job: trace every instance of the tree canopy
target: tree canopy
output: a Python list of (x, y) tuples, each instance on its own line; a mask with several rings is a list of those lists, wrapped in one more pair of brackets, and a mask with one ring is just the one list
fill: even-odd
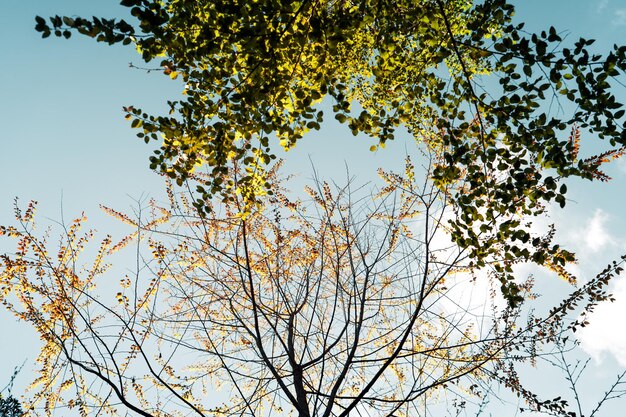
[[(623, 268), (626, 257), (608, 267), (543, 314), (528, 314), (502, 301), (495, 272), (472, 264), (467, 250), (451, 242), (446, 221), (452, 208), (445, 191), (416, 176), (409, 160), (404, 174), (382, 173), (386, 186), (374, 191), (349, 183), (337, 188), (320, 181), (308, 189), (309, 199), (291, 199), (278, 188), (263, 211), (255, 209), (245, 220), (238, 216), (238, 202), (213, 202), (212, 212), (200, 217), (187, 192), (169, 186), (167, 203), (152, 201), (131, 215), (105, 207), (106, 212), (133, 228), (128, 235), (118, 240), (107, 235), (93, 251), (86, 250), (94, 232), (84, 230), (84, 216), (62, 227), (61, 240), (37, 226), (34, 202), (23, 209), (16, 205), (16, 225), (0, 226), (0, 233), (16, 241), (16, 254), (0, 256), (0, 301), (19, 318), (33, 326), (44, 343), (37, 361), (37, 371), (25, 407), (30, 416), (78, 409), (83, 416), (100, 413), (123, 416), (130, 413), (146, 417), (195, 416), (255, 416), (344, 417), (364, 413), (374, 416), (462, 415), (494, 397), (494, 386), (503, 386), (524, 399), (529, 409), (564, 417), (571, 416), (568, 403), (560, 398), (546, 400), (521, 381), (517, 370), (560, 347), (562, 354), (569, 332), (585, 326), (595, 304), (611, 299), (606, 286)], [(123, 277), (110, 274), (112, 255), (130, 244), (136, 258)], [(528, 276), (521, 284), (525, 302), (532, 303), (533, 279)], [(613, 386), (609, 396), (625, 395)], [(267, 173), (277, 185), (274, 169)], [(223, 386), (225, 397), (215, 394)]]
[[(594, 53), (591, 40), (580, 39), (570, 44), (556, 28), (528, 34), (506, 0), (216, 0), (121, 0), (132, 18), (36, 17), (36, 28), (44, 37), (82, 34), (103, 43), (133, 46), (144, 60), (181, 85), (183, 95), (169, 100), (170, 113), (153, 115), (131, 105), (123, 109), (141, 139), (160, 143), (149, 166), (168, 177), (168, 201), (139, 206), (132, 216), (106, 207), (104, 211), (133, 228), (119, 242), (107, 235), (88, 258), (93, 231), (82, 232), (85, 216), (60, 225), (63, 233), (56, 247), (50, 231), (36, 229), (35, 203), (15, 208), (15, 224), (0, 227), (0, 233), (16, 241), (16, 253), (0, 255), (0, 300), (9, 311), (34, 327), (43, 342), (31, 396), (24, 404), (27, 414), (52, 414), (63, 407), (80, 412), (154, 417), (179, 415), (345, 417), (362, 411), (379, 416), (430, 415), (438, 397), (449, 415), (465, 413), (465, 397), (478, 401), (478, 414), (493, 385), (504, 386), (525, 400), (529, 409), (559, 416), (573, 416), (565, 399), (543, 400), (519, 380), (518, 367), (557, 350), (577, 402), (576, 378), (564, 358), (568, 332), (584, 327), (597, 303), (613, 300), (607, 288), (612, 278), (622, 272), (626, 255), (541, 314), (521, 308), (534, 302), (533, 277), (514, 277), (514, 266), (528, 262), (547, 267), (573, 285), (577, 279), (564, 268), (576, 256), (556, 243), (554, 226), (543, 232), (531, 227), (531, 218), (545, 212), (547, 203), (566, 204), (566, 177), (607, 180), (601, 165), (626, 153), (625, 111), (614, 90), (626, 68), (626, 47), (617, 45), (602, 55)], [(404, 173), (380, 171), (384, 185), (371, 190), (349, 183), (334, 188), (319, 179), (304, 198), (293, 198), (283, 183), (274, 151), (296, 147), (310, 130), (319, 130), (329, 115), (347, 128), (345, 132), (374, 138), (377, 150), (401, 134), (410, 136), (420, 157), (406, 160)], [(118, 280), (110, 280), (111, 256), (131, 243), (136, 245), (132, 269)], [(588, 137), (606, 140), (602, 153), (590, 156), (586, 146)], [(623, 373), (600, 402), (623, 396)], [(222, 384), (229, 388), (227, 400), (218, 402), (211, 391)], [(479, 300), (465, 299), (480, 284), (484, 293)], [(20, 406), (0, 398), (0, 406)]]
[[(310, 130), (320, 129), (330, 105), (333, 116), (353, 133), (374, 137), (382, 148), (401, 129), (441, 157), (431, 176), (440, 187), (446, 187), (458, 213), (451, 225), (456, 243), (471, 250), (474, 262), (483, 266), (502, 243), (509, 250), (499, 267), (504, 292), (512, 301), (519, 300), (509, 261), (519, 257), (560, 270), (574, 256), (556, 246), (545, 247), (528, 232), (521, 220), (511, 218), (516, 212), (531, 216), (542, 212), (549, 201), (565, 205), (566, 177), (607, 180), (599, 165), (625, 153), (624, 109), (613, 89), (626, 68), (626, 47), (617, 45), (604, 55), (591, 52), (592, 40), (579, 39), (570, 46), (555, 27), (529, 35), (514, 18), (514, 7), (504, 0), (447, 0), (277, 1), (123, 0), (134, 20), (52, 16), (48, 21), (38, 16), (36, 29), (45, 37), (53, 34), (69, 38), (74, 31), (109, 44), (134, 45), (146, 62), (156, 62), (166, 75), (182, 80), (184, 98), (168, 101), (171, 111), (166, 115), (150, 115), (132, 106), (124, 108), (144, 141), (160, 140), (160, 147), (150, 159), (150, 166), (180, 183), (196, 181), (195, 205), (205, 213), (213, 195), (226, 200), (243, 195), (242, 214), (273, 191), (266, 173), (278, 145), (289, 150)], [(606, 152), (583, 157), (579, 149), (587, 136), (606, 140)], [(194, 176), (200, 169), (209, 175)], [(534, 248), (524, 247), (530, 240)]]

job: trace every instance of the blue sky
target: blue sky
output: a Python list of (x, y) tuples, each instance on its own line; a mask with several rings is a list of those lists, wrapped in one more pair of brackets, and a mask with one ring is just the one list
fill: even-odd
[[(123, 117), (122, 106), (133, 105), (155, 113), (163, 111), (166, 99), (177, 96), (180, 86), (157, 72), (147, 73), (128, 67), (129, 62), (142, 65), (132, 48), (110, 47), (76, 35), (69, 40), (51, 38), (43, 40), (33, 29), (35, 15), (113, 16), (125, 11), (115, 0), (2, 0), (0, 8), (0, 40), (4, 65), (0, 81), (1, 160), (0, 223), (5, 224), (12, 220), (12, 199), (17, 196), (23, 202), (33, 199), (40, 201), (39, 215), (56, 220), (71, 219), (84, 211), (96, 229), (121, 233), (122, 229), (99, 211), (98, 204), (124, 208), (142, 195), (161, 196), (162, 180), (147, 168), (151, 147), (138, 140)], [(615, 179), (609, 184), (570, 182), (569, 203), (565, 211), (553, 210), (552, 219), (561, 227), (560, 238), (579, 251), (580, 263), (576, 268), (583, 276), (593, 274), (626, 250), (626, 222), (622, 207), (626, 201), (626, 163), (621, 161), (606, 171)], [(363, 182), (375, 180), (375, 168), (400, 166), (406, 152), (411, 153), (412, 142), (400, 139), (375, 154), (368, 151), (369, 139), (357, 138), (328, 122), (320, 132), (308, 138), (289, 153), (285, 170), (298, 174), (302, 180), (311, 177), (310, 157), (323, 176), (345, 178), (345, 166)], [(626, 0), (527, 0), (517, 2), (519, 16), (531, 30), (553, 26), (569, 32), (571, 42), (582, 36), (598, 39), (598, 48), (626, 42)], [(592, 323), (582, 340), (583, 346), (595, 359), (591, 372), (600, 381), (620, 367), (626, 367), (626, 332), (621, 320), (626, 314), (626, 277), (616, 283), (617, 303), (598, 309), (597, 323)], [(7, 381), (13, 367), (36, 357), (38, 342), (27, 326), (18, 323), (3, 311), (0, 315), (0, 388)], [(16, 392), (28, 382), (29, 363), (18, 381)], [(0, 251), (10, 250), (2, 240)]]

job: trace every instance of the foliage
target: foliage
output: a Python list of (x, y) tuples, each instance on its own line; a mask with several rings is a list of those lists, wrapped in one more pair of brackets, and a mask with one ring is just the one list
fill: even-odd
[[(576, 280), (564, 267), (576, 257), (555, 243), (553, 227), (544, 236), (532, 231), (530, 221), (552, 201), (565, 206), (566, 177), (607, 180), (601, 165), (624, 154), (624, 111), (613, 90), (626, 68), (626, 47), (616, 46), (606, 55), (594, 55), (589, 39), (567, 46), (556, 28), (529, 35), (513, 20), (514, 8), (504, 0), (382, 0), (342, 1), (228, 0), (121, 0), (135, 20), (68, 17), (36, 18), (38, 32), (69, 38), (74, 31), (110, 44), (133, 45), (147, 63), (156, 60), (166, 76), (182, 82), (184, 98), (169, 102), (169, 115), (150, 115), (132, 106), (124, 109), (141, 139), (162, 141), (150, 165), (193, 193), (182, 194), (169, 187), (169, 204), (150, 203), (148, 221), (143, 209), (133, 216), (105, 209), (135, 230), (118, 243), (104, 238), (92, 264), (81, 270), (77, 259), (93, 235), (80, 233), (84, 217), (66, 227), (56, 256), (50, 255), (49, 235), (34, 234), (34, 204), (16, 214), (19, 225), (0, 229), (18, 241), (16, 256), (3, 256), (0, 280), (4, 305), (35, 327), (44, 342), (30, 413), (40, 404), (50, 413), (63, 403), (85, 415), (96, 409), (119, 415), (129, 411), (145, 416), (188, 415), (252, 415), (344, 416), (363, 411), (380, 416), (423, 415), (435, 403), (485, 395), (491, 383), (501, 383), (525, 399), (531, 409), (568, 415), (567, 406), (560, 399), (544, 401), (520, 383), (516, 370), (520, 362), (536, 360), (542, 349), (561, 343), (564, 332), (586, 325), (585, 314), (610, 297), (605, 290), (611, 278), (622, 270), (623, 258), (572, 293), (546, 315), (522, 319), (520, 306), (532, 298), (532, 280), (521, 281), (513, 275), (514, 265), (529, 262), (550, 268), (571, 284)], [(387, 186), (370, 194), (351, 184), (335, 188), (318, 181), (305, 201), (289, 199), (277, 177), (273, 148), (293, 148), (309, 130), (319, 130), (329, 112), (353, 134), (364, 134), (376, 139), (375, 151), (404, 130), (414, 138), (425, 168), (422, 179), (409, 159), (405, 174), (381, 173)], [(104, 278), (108, 257), (131, 242), (137, 243), (137, 270), (121, 279), (119, 290)], [(479, 309), (461, 294), (479, 283), (499, 286), (503, 300), (493, 287)], [(587, 157), (584, 137), (596, 136), (607, 141), (605, 152)], [(211, 398), (210, 389), (222, 384), (229, 390), (229, 400), (222, 405)], [(583, 314), (569, 322), (571, 312)]]
[(5, 399), (0, 393), (0, 417), (19, 417), (23, 415), (23, 411), (19, 402), (17, 399), (10, 395)]
[[(11, 395), (11, 391), (13, 386), (13, 383), (17, 375), (21, 369), (21, 367), (17, 367), (12, 375), (9, 382), (0, 392), (0, 417), (21, 417), (24, 412), (19, 401)], [(1, 394), (5, 391), (7, 391), (6, 398)]]
[[(480, 267), (506, 244), (509, 252), (499, 266), (502, 291), (511, 303), (520, 302), (508, 260), (522, 256), (535, 263), (560, 268), (574, 258), (558, 248), (544, 247), (536, 240), (534, 252), (523, 248), (531, 238), (521, 221), (501, 222), (512, 214), (538, 215), (551, 200), (563, 206), (567, 189), (562, 180), (569, 176), (604, 180), (608, 178), (599, 168), (602, 164), (625, 153), (624, 108), (612, 91), (626, 67), (626, 47), (618, 46), (604, 56), (591, 52), (592, 40), (581, 39), (569, 47), (555, 28), (529, 35), (513, 19), (514, 7), (503, 0), (450, 0), (276, 1), (122, 0), (136, 21), (97, 18), (37, 17), (37, 29), (45, 37), (53, 34), (69, 38), (74, 31), (110, 44), (134, 45), (147, 63), (156, 59), (166, 76), (183, 79), (185, 99), (170, 101), (170, 115), (153, 116), (131, 106), (124, 109), (143, 140), (162, 140), (160, 149), (151, 158), (151, 165), (181, 185), (203, 166), (209, 174), (196, 183), (195, 205), (206, 214), (212, 195), (232, 200), (242, 194), (244, 216), (272, 190), (266, 171), (273, 158), (276, 139), (285, 150), (294, 146), (310, 129), (319, 130), (330, 105), (335, 118), (356, 134), (362, 133), (377, 139), (380, 148), (401, 129), (442, 156), (432, 175), (439, 187), (447, 188), (460, 215), (451, 226), (456, 244), (469, 249), (474, 262)], [(608, 141), (608, 149), (601, 155), (580, 157), (580, 136), (595, 136)], [(485, 231), (498, 229), (492, 240), (483, 239)]]
[[(106, 207), (107, 212), (135, 230), (117, 243), (105, 237), (91, 261), (82, 268), (79, 259), (93, 233), (81, 233), (84, 216), (66, 226), (57, 253), (51, 251), (49, 232), (36, 235), (33, 202), (23, 211), (16, 208), (17, 226), (3, 226), (0, 231), (18, 241), (15, 256), (3, 255), (0, 276), (3, 303), (21, 319), (32, 324), (45, 344), (39, 357), (38, 376), (31, 386), (33, 397), (26, 407), (28, 414), (51, 413), (63, 404), (86, 415), (97, 410), (118, 416), (130, 411), (143, 416), (197, 415), (202, 416), (268, 416), (283, 413), (301, 416), (346, 416), (366, 410), (372, 416), (422, 415), (435, 409), (486, 396), (492, 383), (501, 383), (532, 402), (534, 397), (517, 379), (518, 364), (535, 359), (543, 347), (560, 341), (564, 329), (575, 329), (585, 322), (567, 322), (568, 312), (590, 311), (596, 303), (610, 298), (605, 288), (624, 262), (615, 263), (543, 316), (522, 317), (520, 309), (508, 306), (486, 282), (498, 283), (495, 269), (476, 267), (466, 249), (451, 242), (446, 219), (455, 215), (446, 192), (427, 180), (437, 160), (433, 159), (420, 179), (409, 160), (405, 174), (382, 173), (386, 186), (371, 193), (350, 183), (341, 188), (318, 182), (307, 200), (291, 200), (283, 191), (274, 169), (268, 173), (277, 190), (265, 210), (255, 210), (244, 219), (238, 216), (244, 197), (216, 204), (202, 217), (188, 196), (170, 189), (168, 204), (153, 203), (131, 216)], [(108, 273), (110, 255), (133, 242), (137, 244), (137, 268), (120, 279), (117, 289)], [(219, 402), (211, 390), (223, 386), (227, 399)], [(531, 280), (519, 285), (527, 300), (533, 287)], [(539, 238), (550, 244), (551, 233)]]

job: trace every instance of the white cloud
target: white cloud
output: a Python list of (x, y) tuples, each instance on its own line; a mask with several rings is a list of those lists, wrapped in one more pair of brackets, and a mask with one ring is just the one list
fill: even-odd
[(578, 241), (580, 246), (585, 248), (595, 253), (599, 252), (608, 246), (612, 246), (616, 244), (616, 242), (607, 229), (607, 225), (609, 218), (608, 214), (601, 209), (597, 208), (592, 216), (588, 221), (586, 225), (582, 228), (574, 231), (572, 240)]
[[(440, 220), (440, 226), (429, 243), (433, 263), (441, 267), (450, 263), (456, 264), (460, 270), (453, 273), (448, 273), (445, 278), (445, 288), (433, 295), (426, 303), (430, 303), (427, 309), (435, 311), (461, 327), (471, 325), (478, 331), (487, 325), (493, 308), (498, 311), (506, 307), (506, 302), (499, 292), (499, 284), (494, 284), (488, 275), (486, 270), (475, 270), (474, 275), (464, 270), (463, 266), (467, 266), (467, 259), (454, 261), (459, 252), (459, 248), (452, 240), (447, 228), (448, 221), (453, 218), (453, 212), (447, 207)], [(423, 236), (425, 224), (422, 219), (411, 222), (411, 230), (415, 236)]]
[(626, 9), (618, 9), (613, 12), (613, 19), (611, 23), (614, 25), (618, 26), (622, 26), (626, 25)]
[(622, 26), (626, 25), (626, 8), (621, 8), (609, 7), (609, 0), (598, 0), (595, 7), (595, 12), (599, 14), (606, 14), (612, 17), (611, 24), (615, 26)]
[(626, 317), (626, 279), (617, 277), (613, 293), (616, 301), (612, 303), (603, 303), (597, 306), (595, 310), (589, 317), (590, 324), (586, 327), (580, 330), (578, 337), (581, 342), (581, 348), (597, 361), (601, 361), (606, 354), (612, 355), (622, 366), (626, 366), (626, 331), (623, 331), (624, 327), (624, 317)]
[[(557, 223), (557, 229), (564, 233), (561, 238), (557, 238), (555, 243), (563, 243), (566, 249), (575, 250), (581, 263), (568, 265), (567, 269), (584, 282), (598, 271), (596, 264), (605, 262), (604, 255), (608, 256), (617, 250), (621, 252), (626, 243), (611, 227), (612, 216), (600, 208), (589, 212), (583, 221), (572, 221), (573, 217), (563, 216), (561, 209), (549, 206), (548, 215), (533, 219), (532, 233), (541, 235), (546, 232), (552, 222)], [(616, 277), (613, 292), (616, 299), (614, 303), (600, 303), (590, 317), (590, 324), (577, 332), (583, 350), (598, 361), (610, 354), (622, 365), (626, 367), (626, 331), (621, 331), (626, 313), (626, 271), (623, 277)], [(505, 304), (498, 292), (495, 299), (491, 298), (492, 289), (488, 277), (483, 273), (474, 281), (470, 274), (464, 272), (451, 276), (448, 282), (450, 288), (445, 297), (438, 301), (438, 307), (448, 314), (456, 312), (469, 312), (477, 315), (476, 328), (480, 328), (481, 307), (486, 314), (491, 307), (502, 308)], [(538, 271), (536, 266), (528, 264), (516, 265), (515, 273), (521, 280)], [(431, 245), (437, 249), (445, 248), (451, 245), (449, 238), (445, 233), (441, 233)]]
[[(615, 277), (613, 291), (615, 302), (604, 302), (595, 307), (595, 311), (589, 316), (590, 324), (579, 331), (578, 336), (583, 350), (597, 361), (601, 361), (606, 355), (612, 355), (621, 365), (626, 366), (626, 332), (621, 331), (626, 313), (626, 277)], [(625, 246), (623, 240), (616, 237), (611, 233), (611, 217), (601, 209), (597, 208), (592, 215), (584, 225), (570, 234), (570, 239), (577, 242), (580, 249), (587, 249), (587, 252), (581, 250), (577, 251), (581, 258), (581, 266), (587, 264), (595, 264), (594, 260), (600, 251), (608, 253)]]

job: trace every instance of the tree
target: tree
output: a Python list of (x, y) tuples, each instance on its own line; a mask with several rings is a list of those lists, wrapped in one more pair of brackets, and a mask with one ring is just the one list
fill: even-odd
[[(70, 38), (72, 30), (108, 43), (134, 44), (147, 62), (158, 59), (164, 74), (184, 82), (185, 99), (170, 102), (171, 114), (157, 117), (127, 106), (127, 115), (143, 140), (164, 140), (150, 164), (189, 191), (179, 197), (172, 188), (169, 206), (151, 204), (152, 218), (146, 222), (144, 210), (134, 216), (108, 211), (137, 230), (117, 245), (105, 238), (92, 266), (81, 272), (76, 262), (89, 237), (79, 237), (82, 218), (68, 226), (56, 258), (49, 255), (47, 240), (32, 233), (34, 206), (16, 214), (21, 227), (6, 227), (1, 231), (18, 239), (17, 255), (3, 257), (4, 301), (19, 317), (33, 324), (46, 344), (40, 358), (40, 382), (45, 383), (28, 409), (43, 401), (49, 411), (62, 402), (85, 413), (94, 408), (115, 413), (127, 410), (146, 416), (182, 413), (260, 415), (289, 411), (300, 416), (341, 415), (364, 411), (388, 416), (423, 412), (437, 396), (476, 393), (490, 381), (504, 384), (531, 402), (542, 404), (516, 377), (516, 361), (535, 358), (543, 344), (557, 343), (565, 326), (574, 329), (585, 321), (566, 324), (568, 311), (587, 310), (610, 297), (604, 289), (623, 262), (614, 264), (542, 317), (521, 318), (521, 309), (532, 283), (515, 278), (513, 266), (526, 261), (551, 268), (568, 281), (575, 282), (564, 266), (575, 256), (553, 242), (554, 230), (540, 236), (529, 227), (532, 216), (540, 215), (549, 201), (565, 205), (565, 177), (606, 179), (599, 166), (624, 153), (623, 111), (611, 88), (626, 67), (626, 48), (619, 46), (604, 56), (591, 54), (587, 39), (563, 49), (557, 29), (527, 36), (513, 20), (513, 7), (502, 0), (488, 0), (475, 4), (467, 0), (259, 1), (122, 0), (137, 21), (37, 16), (37, 31)], [(407, 129), (426, 156), (423, 186), (418, 187), (411, 163), (404, 177), (386, 173), (387, 188), (358, 199), (352, 184), (334, 191), (322, 182), (307, 203), (287, 199), (273, 168), (272, 140), (289, 150), (311, 129), (319, 129), (330, 104), (335, 118), (355, 133), (373, 136), (381, 148), (401, 128)], [(105, 256), (133, 240), (146, 243), (154, 259), (137, 257), (136, 275), (122, 279), (120, 292), (99, 281), (106, 268)], [(477, 313), (454, 292), (462, 279), (498, 283), (504, 302), (494, 290), (488, 310)], [(232, 402), (225, 406), (210, 403), (202, 391), (212, 378), (228, 381)], [(609, 140), (609, 149), (598, 156), (580, 157), (581, 137), (591, 135)], [(575, 111), (552, 111), (541, 103), (560, 98), (576, 105)]]
[[(626, 46), (617, 46), (604, 56), (590, 51), (593, 40), (580, 39), (570, 47), (554, 27), (536, 34), (525, 34), (522, 23), (513, 22), (514, 7), (503, 0), (452, 0), (272, 1), (122, 0), (136, 21), (97, 18), (37, 17), (37, 29), (45, 38), (51, 34), (68, 38), (75, 32), (112, 44), (134, 45), (147, 63), (157, 59), (165, 75), (183, 80), (185, 99), (170, 101), (170, 115), (153, 116), (131, 106), (124, 109), (143, 140), (163, 140), (149, 165), (181, 184), (195, 177), (195, 205), (206, 212), (213, 194), (229, 200), (237, 193), (245, 197), (241, 211), (246, 215), (273, 190), (265, 171), (274, 157), (275, 139), (286, 150), (296, 145), (309, 129), (320, 129), (329, 106), (338, 121), (347, 125), (353, 134), (363, 133), (376, 139), (380, 148), (401, 128), (442, 157), (432, 174), (438, 186), (457, 185), (450, 198), (461, 213), (451, 226), (455, 243), (470, 250), (473, 261), (482, 266), (501, 242), (508, 242), (513, 258), (521, 256), (539, 264), (560, 265), (569, 258), (557, 250), (525, 251), (521, 248), (531, 237), (520, 222), (513, 221), (501, 227), (495, 241), (487, 242), (480, 237), (499, 222), (499, 218), (518, 212), (531, 216), (542, 213), (544, 203), (553, 202), (565, 206), (566, 177), (607, 180), (599, 165), (624, 154), (624, 107), (612, 90), (626, 68)], [(608, 150), (600, 155), (580, 157), (580, 137), (596, 136), (609, 142)], [(503, 294), (513, 303), (519, 300), (513, 275), (505, 264), (499, 268)], [(198, 178), (192, 172), (206, 168), (209, 175)]]
[[(33, 399), (25, 407), (34, 414), (42, 404), (46, 414), (63, 405), (80, 409), (82, 415), (104, 411), (116, 416), (129, 412), (148, 417), (176, 415), (257, 416), (288, 414), (300, 416), (344, 416), (365, 413), (383, 416), (426, 415), (441, 402), (444, 408), (464, 396), (480, 398), (492, 383), (501, 383), (531, 401), (538, 401), (517, 379), (518, 363), (536, 358), (543, 346), (560, 341), (564, 329), (585, 325), (584, 319), (568, 323), (568, 311), (591, 310), (596, 303), (610, 298), (605, 289), (613, 275), (620, 272), (623, 261), (612, 265), (557, 305), (544, 317), (524, 317), (520, 308), (506, 303), (493, 288), (474, 300), (466, 295), (489, 278), (497, 284), (497, 271), (490, 265), (480, 267), (473, 263), (468, 250), (451, 242), (446, 219), (457, 216), (449, 202), (450, 191), (435, 186), (428, 175), (438, 161), (432, 158), (422, 179), (408, 160), (405, 175), (382, 173), (386, 186), (371, 193), (350, 183), (340, 188), (318, 181), (308, 200), (291, 200), (278, 185), (265, 210), (255, 210), (243, 219), (239, 214), (245, 198), (213, 203), (210, 211), (201, 215), (188, 194), (169, 189), (170, 202), (166, 205), (154, 203), (130, 216), (106, 207), (107, 212), (132, 226), (134, 231), (116, 244), (109, 236), (102, 241), (92, 260), (82, 269), (78, 257), (94, 234), (80, 232), (83, 216), (65, 227), (57, 254), (51, 253), (49, 233), (34, 235), (34, 203), (15, 213), (19, 225), (1, 227), (0, 232), (17, 240), (17, 253), (3, 256), (0, 277), (4, 304), (21, 319), (32, 324), (45, 344), (41, 352)], [(134, 241), (137, 245), (137, 269), (120, 279), (117, 289), (107, 274), (107, 257)], [(212, 396), (210, 389), (222, 385), (226, 388), (228, 399), (222, 403)], [(520, 291), (531, 292), (532, 280), (519, 284)], [(547, 245), (553, 240), (550, 233), (536, 237)], [(274, 169), (268, 173), (274, 184), (281, 184)], [(509, 262), (524, 262), (523, 256)]]

